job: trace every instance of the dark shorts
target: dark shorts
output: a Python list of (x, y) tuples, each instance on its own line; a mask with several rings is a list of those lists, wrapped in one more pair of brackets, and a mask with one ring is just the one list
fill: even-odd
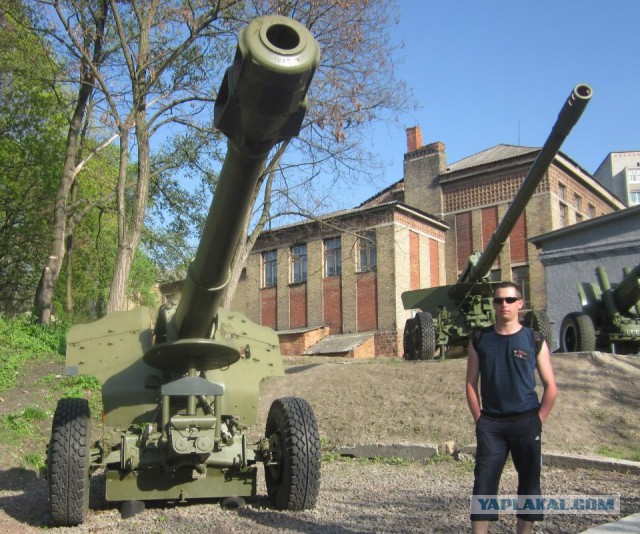
[[(510, 451), (518, 477), (518, 495), (541, 495), (540, 478), (542, 458), (541, 453), (541, 437), (542, 425), (538, 414), (535, 410), (530, 416), (515, 421), (494, 419), (484, 415), (479, 418), (476, 424), (477, 449), (474, 473), (475, 477), (473, 495), (498, 495), (500, 477)], [(485, 520), (494, 521), (498, 519), (498, 513), (494, 514), (471, 514), (471, 520)], [(543, 519), (543, 514), (516, 514), (519, 518), (529, 521), (538, 521)]]

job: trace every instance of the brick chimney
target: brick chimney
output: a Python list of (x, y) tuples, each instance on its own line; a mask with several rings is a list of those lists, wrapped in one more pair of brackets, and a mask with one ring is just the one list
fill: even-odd
[(420, 128), (418, 125), (406, 128), (407, 146), (407, 152), (412, 152), (419, 148), (423, 146), (422, 136)]

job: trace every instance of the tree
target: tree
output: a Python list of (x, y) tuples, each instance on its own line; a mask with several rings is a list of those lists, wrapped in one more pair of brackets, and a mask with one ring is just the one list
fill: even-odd
[[(286, 14), (306, 24), (320, 41), (324, 56), (310, 93), (310, 109), (300, 140), (290, 144), (295, 149), (284, 161), (285, 144), (276, 148), (254, 193), (255, 200), (263, 192), (256, 217), (245, 220), (249, 238), (239, 243), (229, 290), (231, 295), (243, 263), (258, 233), (275, 213), (309, 214), (326, 205), (333, 185), (371, 176), (370, 158), (361, 142), (369, 123), (403, 107), (407, 100), (404, 86), (396, 82), (393, 64), (388, 61), (393, 51), (386, 29), (392, 24), (395, 4), (381, 0), (243, 1), (132, 0), (128, 2), (109, 0), (104, 34), (113, 38), (109, 43), (109, 61), (95, 51), (99, 34), (96, 14), (84, 0), (37, 0), (57, 16), (58, 26), (51, 32), (59, 46), (81, 62), (79, 72), (90, 72), (92, 87), (101, 94), (93, 116), (117, 137), (120, 156), (117, 190), (118, 248), (108, 306), (110, 311), (124, 308), (126, 287), (133, 258), (143, 232), (150, 191), (184, 195), (167, 176), (161, 157), (156, 160), (151, 139), (170, 126), (171, 136), (203, 134), (211, 144), (220, 141), (211, 128), (212, 105), (223, 70), (230, 62), (239, 28), (254, 17), (268, 13)], [(314, 179), (322, 171), (331, 180), (322, 188)], [(212, 175), (205, 173), (208, 184)]]
[(33, 289), (37, 282), (37, 266), (43, 262), (46, 254), (46, 242), (50, 227), (47, 206), (52, 203), (62, 162), (64, 116), (57, 96), (49, 82), (59, 72), (59, 66), (50, 60), (46, 43), (29, 29), (28, 13), (20, 1), (7, 1), (0, 15), (0, 310), (9, 313), (24, 311), (29, 308), (33, 298)]
[[(366, 150), (367, 132), (372, 123), (404, 110), (411, 105), (411, 97), (405, 85), (397, 80), (393, 60), (395, 50), (387, 30), (396, 22), (396, 2), (383, 0), (312, 0), (307, 2), (263, 0), (252, 2), (255, 10), (251, 15), (278, 13), (298, 20), (309, 28), (321, 46), (321, 61), (309, 91), (309, 109), (299, 138), (291, 141), (291, 146), (284, 160), (289, 141), (275, 150), (255, 191), (256, 200), (263, 193), (256, 211), (245, 222), (247, 238), (240, 242), (234, 258), (230, 279), (222, 306), (229, 307), (243, 267), (260, 232), (278, 216), (284, 215), (314, 218), (314, 214), (325, 211), (333, 199), (341, 197), (340, 190), (349, 184), (371, 177), (379, 168), (376, 157)], [(325, 176), (324, 184), (319, 178)]]
[[(35, 296), (36, 313), (40, 322), (48, 323), (51, 316), (54, 293), (66, 251), (65, 245), (73, 230), (67, 226), (71, 215), (68, 210), (70, 196), (78, 174), (86, 161), (81, 158), (83, 126), (87, 127), (91, 120), (91, 115), (88, 111), (96, 80), (96, 65), (101, 65), (105, 58), (103, 48), (108, 10), (107, 0), (99, 0), (94, 8), (93, 2), (70, 1), (66, 9), (57, 0), (41, 2), (53, 7), (58, 15), (63, 26), (69, 33), (77, 29), (72, 25), (74, 20), (82, 31), (72, 38), (77, 45), (75, 58), (77, 95), (69, 123), (62, 171), (54, 206), (50, 252), (42, 272)], [(111, 142), (113, 138), (92, 149), (88, 157), (90, 158)], [(59, 38), (54, 31), (49, 30), (47, 34)]]

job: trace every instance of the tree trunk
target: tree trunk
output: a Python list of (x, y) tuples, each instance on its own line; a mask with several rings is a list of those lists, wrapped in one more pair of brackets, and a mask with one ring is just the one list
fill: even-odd
[(128, 306), (127, 299), (127, 288), (131, 267), (137, 247), (140, 241), (144, 220), (149, 188), (150, 176), (150, 158), (149, 133), (146, 121), (146, 110), (144, 101), (136, 107), (135, 120), (138, 151), (138, 178), (131, 209), (130, 221), (127, 221), (127, 214), (129, 210), (125, 209), (126, 163), (124, 172), (122, 172), (123, 158), (127, 156), (121, 151), (121, 171), (119, 179), (118, 206), (119, 229), (118, 236), (118, 249), (107, 309), (107, 312), (126, 310)]
[(74, 174), (78, 149), (78, 142), (81, 128), (88, 100), (93, 89), (86, 77), (80, 88), (77, 102), (68, 132), (61, 182), (55, 199), (52, 236), (49, 254), (41, 275), (35, 297), (35, 310), (38, 321), (44, 324), (48, 324), (51, 318), (53, 297), (65, 253), (65, 238), (68, 196), (75, 178)]
[[(65, 255), (65, 240), (68, 198), (74, 181), (79, 147), (80, 134), (88, 103), (94, 87), (95, 75), (86, 59), (82, 59), (80, 63), (80, 86), (78, 92), (78, 99), (69, 124), (61, 182), (56, 196), (54, 208), (52, 238), (48, 257), (44, 266), (34, 300), (35, 312), (38, 322), (48, 324), (51, 318), (53, 297)], [(100, 5), (100, 16), (95, 19), (96, 29), (93, 40), (86, 45), (93, 45), (93, 58), (96, 63), (101, 60), (103, 41), (108, 9), (107, 3), (103, 1)]]

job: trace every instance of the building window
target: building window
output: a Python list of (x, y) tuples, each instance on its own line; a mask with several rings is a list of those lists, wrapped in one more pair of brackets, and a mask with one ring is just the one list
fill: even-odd
[(578, 194), (574, 195), (574, 207), (576, 211), (581, 212), (582, 210), (582, 199)]
[(635, 205), (640, 204), (640, 191), (633, 191), (629, 193), (630, 205)]
[(558, 186), (558, 194), (560, 199), (564, 201), (566, 201), (567, 197), (567, 193), (566, 186), (563, 184), (559, 183)]
[(576, 213), (576, 223), (582, 222), (583, 221), (583, 217), (582, 214), (578, 213)]
[(298, 245), (291, 247), (291, 283), (299, 283), (307, 281), (307, 244), (302, 245)]
[(489, 279), (491, 282), (495, 282), (497, 283), (501, 281), (502, 280), (502, 276), (501, 269), (492, 269), (489, 274)]
[(375, 231), (368, 231), (360, 234), (358, 238), (358, 272), (375, 271), (377, 264), (377, 257), (376, 236)]
[(567, 226), (568, 222), (568, 206), (562, 203), (560, 205), (560, 227), (564, 227)]
[(338, 237), (331, 238), (324, 240), (325, 262), (325, 277), (341, 276), (341, 239), (338, 235)]
[(271, 251), (267, 251), (262, 254), (263, 266), (263, 287), (275, 287), (277, 283), (277, 253), (276, 249)]
[(591, 218), (595, 218), (596, 214), (596, 211), (594, 206), (590, 204), (588, 206), (588, 216), (591, 220)]
[(516, 267), (512, 269), (512, 280), (520, 289), (524, 303), (524, 308), (530, 308), (530, 297), (529, 274), (529, 266), (522, 266), (520, 267)]

